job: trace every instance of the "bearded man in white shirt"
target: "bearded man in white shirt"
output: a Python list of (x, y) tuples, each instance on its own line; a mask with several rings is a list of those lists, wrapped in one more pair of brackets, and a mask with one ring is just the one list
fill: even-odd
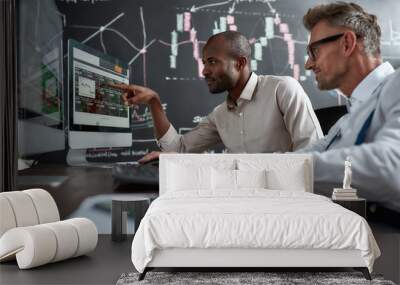
[(381, 203), (384, 207), (400, 212), (400, 71), (395, 71), (388, 62), (383, 63), (380, 50), (380, 40), (381, 32), (376, 16), (368, 13), (359, 5), (352, 3), (337, 2), (332, 4), (320, 5), (309, 10), (303, 19), (304, 25), (311, 33), (309, 44), (307, 49), (309, 57), (305, 65), (307, 69), (311, 69), (315, 74), (319, 89), (324, 90), (337, 89), (348, 98), (348, 113), (337, 122), (323, 139), (304, 149), (299, 152), (312, 152), (314, 157), (314, 163), (315, 192), (331, 195), (333, 187), (338, 187), (343, 179), (344, 160), (349, 156), (352, 163), (352, 187), (358, 189), (359, 194), (369, 200)]
[[(250, 64), (251, 56), (251, 48), (247, 39), (237, 31), (227, 31), (213, 36), (209, 39), (203, 49), (204, 76), (210, 92), (214, 93), (229, 92), (226, 101), (219, 105), (191, 131), (183, 135), (178, 134), (163, 111), (159, 95), (152, 89), (136, 85), (113, 85), (126, 93), (122, 96), (128, 105), (148, 104), (152, 114), (155, 132), (160, 147), (163, 151), (174, 152), (201, 152), (222, 143), (229, 153), (249, 153), (282, 152), (293, 151), (306, 146), (322, 137), (322, 132), (309, 99), (300, 85), (294, 78), (283, 76), (259, 76), (251, 72)], [(160, 152), (152, 152), (138, 162), (144, 162), (157, 158)]]

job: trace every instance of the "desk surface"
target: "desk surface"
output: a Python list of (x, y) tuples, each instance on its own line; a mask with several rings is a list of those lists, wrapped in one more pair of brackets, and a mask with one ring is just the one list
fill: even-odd
[(61, 219), (64, 219), (79, 207), (83, 200), (91, 196), (102, 194), (123, 193), (146, 192), (158, 192), (158, 187), (142, 185), (121, 185), (113, 179), (111, 168), (87, 167), (73, 167), (62, 165), (42, 164), (19, 172), (18, 176), (66, 176), (65, 180), (60, 186), (42, 185), (38, 185), (36, 180), (35, 185), (24, 184), (18, 184), (18, 189), (22, 190), (30, 188), (42, 188), (48, 191), (55, 200), (60, 213)]

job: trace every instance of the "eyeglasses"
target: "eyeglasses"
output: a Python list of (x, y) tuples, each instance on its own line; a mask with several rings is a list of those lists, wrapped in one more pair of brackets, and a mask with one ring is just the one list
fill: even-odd
[(332, 42), (337, 40), (345, 34), (343, 33), (339, 34), (338, 34), (327, 37), (314, 42), (309, 44), (307, 47), (307, 53), (309, 57), (312, 61), (315, 61), (316, 59), (317, 53), (316, 55), (317, 47), (319, 46), (326, 43)]

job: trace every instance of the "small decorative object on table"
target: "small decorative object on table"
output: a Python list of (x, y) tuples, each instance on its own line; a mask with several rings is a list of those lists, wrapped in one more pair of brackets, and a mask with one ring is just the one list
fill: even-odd
[(365, 218), (366, 218), (366, 200), (358, 197), (357, 193), (357, 189), (351, 187), (352, 176), (351, 163), (350, 157), (346, 157), (343, 184), (343, 188), (334, 188), (332, 195), (332, 201), (356, 213)]
[(354, 200), (358, 199), (357, 193), (357, 189), (352, 188), (351, 185), (352, 176), (351, 163), (350, 157), (347, 157), (345, 162), (345, 166), (343, 183), (343, 187), (341, 188), (334, 188), (332, 195), (332, 200)]

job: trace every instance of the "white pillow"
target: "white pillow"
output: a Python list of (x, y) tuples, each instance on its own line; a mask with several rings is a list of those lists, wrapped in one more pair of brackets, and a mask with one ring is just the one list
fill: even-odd
[(263, 170), (250, 170), (252, 171), (244, 170), (230, 170), (218, 169), (212, 168), (211, 172), (212, 190), (237, 190), (241, 188), (266, 188), (267, 184), (266, 173), (265, 169)]
[[(220, 169), (236, 169), (236, 161), (231, 159), (221, 158), (223, 159), (213, 160), (207, 159), (206, 156), (202, 159), (194, 159), (188, 158), (188, 155), (183, 155), (184, 158), (177, 157), (166, 161), (165, 169), (166, 171), (166, 191), (204, 190), (208, 190), (211, 191), (211, 168)], [(200, 155), (190, 154), (195, 158), (202, 156)]]
[(222, 189), (227, 190), (236, 190), (236, 184), (237, 186), (236, 179), (236, 170), (223, 169), (219, 169), (211, 168), (211, 178), (212, 184), (211, 188), (214, 190)]
[(211, 167), (190, 165), (186, 165), (173, 163), (169, 163), (168, 166), (167, 188), (171, 191), (182, 191), (194, 189), (210, 189), (211, 185), (210, 172)]
[(263, 170), (236, 170), (236, 174), (237, 188), (267, 188), (267, 172), (264, 168)]
[(271, 160), (265, 160), (259, 159), (251, 160), (243, 160), (241, 159), (237, 161), (239, 170), (252, 170), (266, 169), (267, 175), (267, 188), (273, 190), (305, 191), (310, 190), (310, 182), (307, 178), (310, 170), (306, 161), (293, 159)]
[(304, 172), (303, 168), (293, 168), (289, 172), (276, 170), (274, 169), (267, 171), (268, 189), (275, 190), (301, 191), (306, 192), (307, 186)]

